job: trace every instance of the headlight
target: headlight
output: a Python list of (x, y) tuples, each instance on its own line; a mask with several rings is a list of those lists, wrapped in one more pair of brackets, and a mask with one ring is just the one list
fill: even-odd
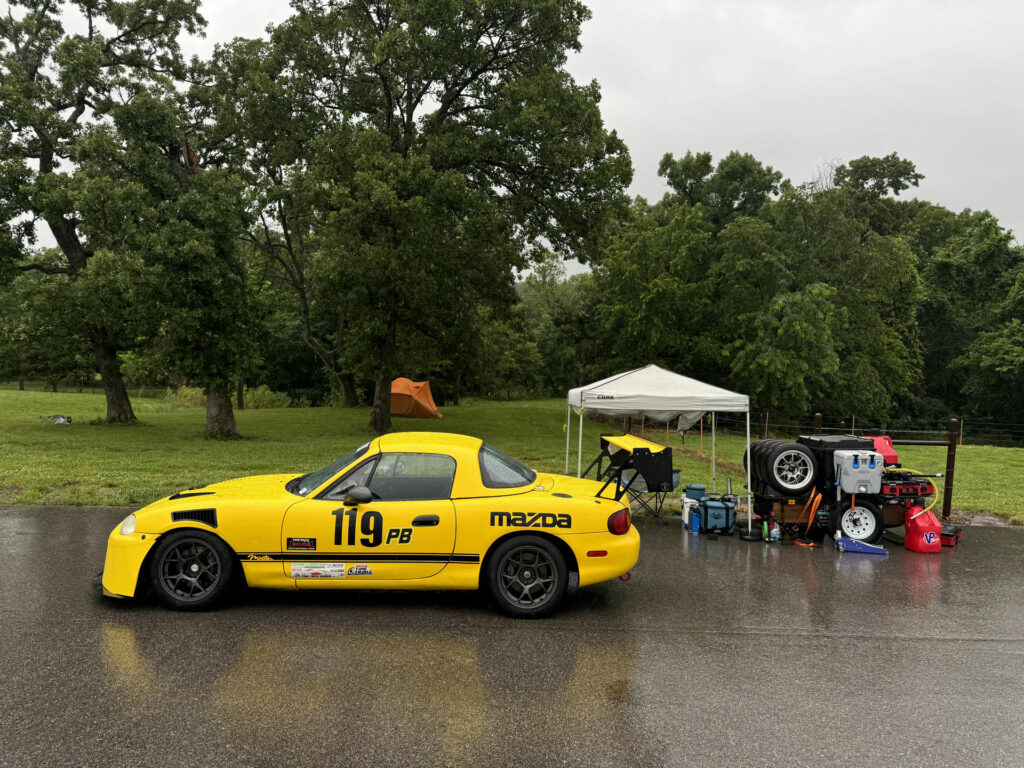
[(120, 524), (120, 535), (130, 535), (134, 533), (136, 525), (136, 518), (133, 512), (127, 516)]

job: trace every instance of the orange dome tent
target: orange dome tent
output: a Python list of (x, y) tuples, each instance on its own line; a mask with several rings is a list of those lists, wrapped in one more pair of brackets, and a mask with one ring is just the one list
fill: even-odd
[(395, 415), (420, 418), (443, 418), (434, 402), (430, 388), (429, 382), (414, 382), (407, 378), (397, 378), (391, 384), (391, 414)]

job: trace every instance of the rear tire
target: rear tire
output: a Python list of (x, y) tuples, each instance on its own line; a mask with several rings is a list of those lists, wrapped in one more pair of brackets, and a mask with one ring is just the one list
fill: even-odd
[(488, 583), (491, 594), (501, 611), (509, 616), (517, 618), (543, 618), (555, 611), (563, 599), (568, 585), (569, 573), (565, 558), (554, 544), (542, 537), (529, 535), (520, 535), (507, 540), (494, 551), (488, 561)]
[(163, 536), (157, 545), (150, 563), (150, 579), (153, 590), (160, 602), (166, 606), (178, 610), (204, 610), (212, 607), (221, 601), (225, 595), (234, 575), (234, 559), (228, 547), (220, 538), (201, 530), (181, 530)]

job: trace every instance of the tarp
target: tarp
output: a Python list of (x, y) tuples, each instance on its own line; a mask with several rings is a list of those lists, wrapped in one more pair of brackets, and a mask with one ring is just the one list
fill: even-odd
[(432, 397), (429, 382), (414, 382), (407, 378), (401, 377), (393, 381), (391, 387), (391, 411), (392, 415), (421, 418), (442, 418)]
[(568, 396), (569, 404), (576, 413), (585, 412), (619, 416), (644, 415), (658, 421), (668, 421), (683, 417), (683, 429), (695, 422), (706, 412), (747, 412), (749, 408), (748, 396), (729, 391), (664, 369), (656, 365), (650, 365), (615, 375), (569, 391)]

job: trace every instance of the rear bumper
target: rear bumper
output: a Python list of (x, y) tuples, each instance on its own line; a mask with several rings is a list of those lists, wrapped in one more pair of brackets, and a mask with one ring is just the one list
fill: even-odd
[(116, 527), (108, 539), (106, 554), (100, 587), (104, 595), (111, 597), (132, 597), (136, 594), (141, 566), (157, 538), (154, 534), (142, 534), (122, 535)]
[[(616, 578), (631, 570), (638, 561), (640, 545), (640, 535), (636, 528), (632, 526), (626, 534), (618, 535), (607, 533), (578, 534), (563, 537), (575, 555), (579, 569), (579, 586), (585, 586)], [(592, 551), (601, 551), (608, 552), (604, 557), (590, 557), (587, 553)]]

